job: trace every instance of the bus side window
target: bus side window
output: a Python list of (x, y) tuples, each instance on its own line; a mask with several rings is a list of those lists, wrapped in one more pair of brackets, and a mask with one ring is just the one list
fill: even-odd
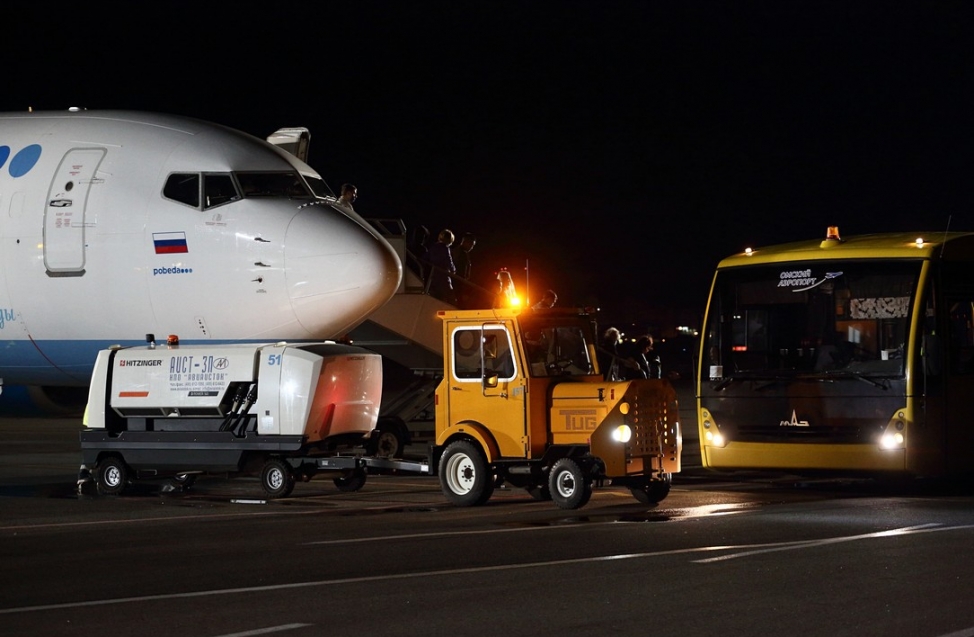
[(972, 320), (974, 316), (974, 301), (966, 300), (950, 304), (949, 336), (951, 368), (954, 374), (967, 375), (974, 374), (974, 324)]

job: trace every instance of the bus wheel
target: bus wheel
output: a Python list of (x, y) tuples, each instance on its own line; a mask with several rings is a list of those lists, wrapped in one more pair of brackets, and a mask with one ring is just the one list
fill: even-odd
[(640, 502), (644, 504), (656, 504), (663, 500), (668, 494), (671, 488), (672, 474), (664, 474), (664, 480), (647, 481), (637, 486), (631, 486), (630, 490), (633, 496)]
[(585, 505), (589, 500), (592, 494), (592, 483), (584, 474), (578, 463), (570, 458), (563, 458), (555, 462), (550, 472), (549, 481), (549, 488), (552, 499), (559, 508), (566, 509), (578, 509)]
[(355, 492), (359, 490), (365, 485), (367, 477), (366, 471), (360, 467), (349, 471), (341, 477), (334, 478), (334, 482), (339, 491), (344, 492)]
[(472, 506), (484, 504), (491, 497), (494, 487), (494, 477), (490, 472), (485, 458), (479, 449), (469, 441), (461, 440), (449, 444), (444, 451), (439, 464), (439, 477), (442, 491), (449, 502), (457, 506)]
[(292, 491), (295, 484), (295, 480), (289, 464), (280, 458), (270, 458), (265, 462), (261, 472), (261, 485), (266, 495), (271, 498), (287, 497)]
[(127, 466), (121, 457), (115, 456), (109, 456), (100, 461), (96, 468), (95, 479), (97, 492), (102, 495), (119, 495), (124, 491), (128, 478), (129, 471)]

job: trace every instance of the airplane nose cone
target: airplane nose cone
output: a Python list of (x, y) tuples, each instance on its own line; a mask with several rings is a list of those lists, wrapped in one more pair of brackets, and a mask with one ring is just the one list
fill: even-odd
[(391, 246), (370, 227), (365, 227), (355, 220), (326, 206), (305, 206), (291, 221), (286, 232), (284, 254), (287, 290), (295, 316), (312, 338), (327, 339), (340, 337), (389, 300), (400, 286), (403, 266)]

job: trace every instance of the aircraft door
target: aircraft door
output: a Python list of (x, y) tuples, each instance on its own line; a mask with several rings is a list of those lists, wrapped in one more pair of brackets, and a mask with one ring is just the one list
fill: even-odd
[(44, 261), (48, 276), (83, 276), (85, 264), (85, 211), (90, 187), (96, 182), (95, 173), (105, 155), (104, 148), (72, 149), (63, 157), (52, 181), (46, 202), (44, 220)]

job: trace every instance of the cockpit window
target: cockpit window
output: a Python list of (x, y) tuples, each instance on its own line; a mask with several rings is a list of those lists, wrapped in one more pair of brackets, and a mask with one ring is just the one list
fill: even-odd
[(317, 197), (335, 197), (335, 194), (323, 179), (316, 177), (305, 175), (305, 179), (312, 190)]
[(236, 176), (245, 197), (281, 197), (305, 199), (309, 199), (313, 197), (302, 179), (297, 173), (291, 172), (262, 173), (254, 172), (237, 172)]
[(205, 203), (204, 209), (215, 207), (240, 198), (235, 186), (229, 174), (205, 174), (204, 179)]
[(212, 208), (241, 198), (233, 179), (229, 173), (210, 173), (206, 174), (192, 173), (174, 173), (169, 176), (163, 190), (163, 195), (167, 198), (197, 209), (201, 208), (201, 199), (203, 204), (203, 209)]
[[(314, 196), (301, 176), (295, 172), (240, 172), (232, 174), (226, 173), (175, 173), (169, 176), (163, 190), (163, 195), (167, 198), (198, 209), (208, 209), (241, 199), (242, 197), (259, 198), (313, 199)], [(331, 193), (326, 184), (319, 179), (318, 183), (326, 192)]]
[(200, 175), (197, 173), (175, 173), (170, 175), (164, 187), (163, 194), (166, 198), (176, 201), (195, 208), (198, 208), (200, 204)]

